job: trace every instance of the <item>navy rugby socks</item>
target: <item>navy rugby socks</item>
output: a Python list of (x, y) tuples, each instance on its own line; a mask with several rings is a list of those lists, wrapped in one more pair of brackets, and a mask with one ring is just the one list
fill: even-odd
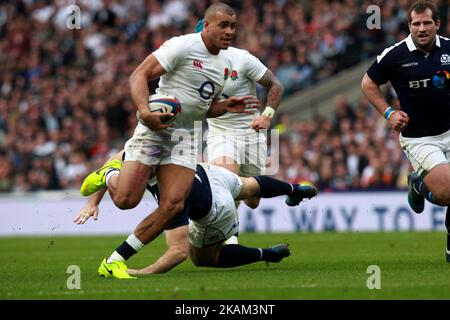
[(107, 263), (110, 263), (112, 261), (123, 261), (127, 260), (132, 256), (137, 253), (140, 249), (144, 247), (144, 244), (133, 234), (131, 234), (121, 245), (117, 247), (115, 251), (112, 254), (107, 260)]
[(416, 179), (413, 184), (415, 191), (422, 195), (425, 199), (431, 203), (438, 205), (440, 205), (434, 201), (432, 193), (426, 188), (425, 184), (422, 179)]
[(258, 176), (254, 177), (257, 181), (259, 185), (259, 190), (255, 196), (263, 198), (271, 198), (283, 195), (289, 195), (293, 192), (294, 188), (292, 184), (285, 182), (266, 176)]
[(252, 263), (260, 261), (272, 261), (277, 258), (276, 254), (270, 249), (266, 249), (246, 247), (238, 244), (229, 244), (221, 247), (216, 267), (222, 268), (226, 268), (235, 267)]

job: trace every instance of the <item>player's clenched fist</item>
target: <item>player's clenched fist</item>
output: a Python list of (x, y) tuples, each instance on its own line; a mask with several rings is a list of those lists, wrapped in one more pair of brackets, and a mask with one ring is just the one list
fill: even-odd
[(403, 111), (399, 110), (395, 111), (389, 119), (389, 122), (391, 126), (394, 130), (402, 132), (401, 131), (408, 125), (409, 119), (409, 118), (408, 114)]

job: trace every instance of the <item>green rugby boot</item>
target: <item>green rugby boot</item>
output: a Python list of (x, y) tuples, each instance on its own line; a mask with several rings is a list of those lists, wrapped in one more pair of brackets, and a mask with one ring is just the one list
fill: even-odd
[(115, 159), (107, 162), (99, 169), (89, 174), (84, 180), (82, 185), (80, 189), (80, 193), (84, 196), (88, 196), (96, 192), (102, 188), (106, 186), (106, 173), (111, 170), (115, 170), (120, 171), (123, 163), (119, 160)]
[(138, 279), (135, 277), (133, 277), (128, 274), (126, 270), (128, 269), (125, 263), (120, 261), (113, 261), (109, 263), (107, 263), (107, 259), (105, 258), (102, 262), (98, 269), (98, 272), (100, 276), (106, 278), (127, 279)]

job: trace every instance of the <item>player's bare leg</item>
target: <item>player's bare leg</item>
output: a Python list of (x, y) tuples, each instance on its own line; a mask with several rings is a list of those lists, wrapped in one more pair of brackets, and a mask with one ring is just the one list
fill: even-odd
[(194, 170), (182, 166), (171, 164), (166, 164), (158, 167), (156, 171), (160, 195), (159, 206), (152, 214), (142, 220), (136, 228), (134, 234), (144, 245), (150, 242), (159, 235), (171, 220), (184, 209), (184, 201), (189, 194), (195, 174)]
[(108, 187), (109, 192), (114, 203), (121, 209), (130, 209), (135, 207), (140, 201), (146, 188), (147, 182), (153, 171), (152, 167), (136, 161), (122, 161), (123, 150), (116, 154), (110, 159), (99, 169), (89, 174), (84, 180), (80, 190), (81, 194), (85, 196), (89, 196), (102, 189)]
[(259, 205), (261, 198), (257, 197), (254, 197), (244, 200), (244, 203), (249, 207), (252, 209), (256, 209)]
[[(101, 264), (98, 271), (101, 276), (108, 277), (113, 277), (121, 279), (128, 279), (133, 278), (127, 272), (127, 267), (124, 262), (136, 253), (160, 234), (175, 216), (183, 210), (185, 200), (191, 189), (195, 171), (178, 165), (170, 164), (159, 166), (156, 170), (160, 195), (159, 207), (140, 222), (133, 233), (129, 235), (127, 239), (113, 252), (109, 258), (105, 259)], [(148, 176), (145, 181), (148, 182)]]
[(434, 202), (437, 204), (444, 206), (450, 206), (450, 164), (440, 164), (435, 167), (429, 172), (425, 176), (423, 180), (428, 190), (432, 193)]
[(438, 205), (447, 206), (447, 209), (445, 223), (447, 231), (446, 256), (446, 261), (450, 263), (450, 188), (450, 164), (440, 164), (435, 167), (429, 172), (425, 176), (423, 180), (426, 187), (421, 189), (428, 189), (428, 195), (424, 197), (429, 201)]
[(238, 199), (242, 199), (253, 198), (258, 192), (260, 187), (258, 182), (255, 178), (251, 177), (241, 177), (241, 180), (243, 184), (242, 187), (240, 194), (238, 195)]
[(113, 174), (107, 181), (108, 190), (115, 205), (121, 209), (130, 209), (135, 207), (139, 204), (146, 189), (147, 183), (153, 172), (153, 168), (136, 161), (125, 161), (123, 164), (119, 174)]
[(297, 206), (304, 198), (310, 199), (316, 196), (318, 192), (317, 188), (311, 185), (305, 185), (293, 184), (279, 180), (266, 176), (258, 176), (254, 177), (240, 177), (243, 184), (242, 188), (236, 199), (244, 199), (256, 196), (263, 198), (271, 198), (283, 195), (287, 195), (286, 204), (290, 206)]
[(427, 173), (423, 179), (420, 178), (416, 172), (411, 172), (408, 176), (408, 201), (412, 209), (417, 213), (421, 213), (424, 209), (424, 199), (425, 199), (434, 204), (442, 206), (450, 206), (450, 165), (445, 163), (436, 166)]
[(214, 159), (211, 163), (214, 165), (219, 166), (225, 168), (230, 171), (236, 174), (239, 174), (240, 166), (235, 160), (231, 158), (226, 156), (221, 156), (223, 157), (218, 157)]

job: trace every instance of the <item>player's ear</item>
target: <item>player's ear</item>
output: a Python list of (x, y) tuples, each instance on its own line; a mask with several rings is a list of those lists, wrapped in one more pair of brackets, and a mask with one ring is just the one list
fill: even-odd
[(204, 27), (203, 28), (204, 30), (208, 29), (210, 23), (208, 22), (210, 21), (204, 20), (203, 25)]

